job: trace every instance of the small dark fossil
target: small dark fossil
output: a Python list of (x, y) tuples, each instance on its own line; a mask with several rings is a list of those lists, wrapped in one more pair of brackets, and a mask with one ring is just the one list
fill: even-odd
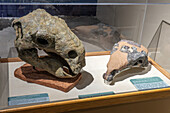
[(110, 83), (112, 82), (114, 77), (119, 73), (127, 69), (135, 67), (147, 67), (148, 65), (148, 50), (143, 46), (132, 41), (126, 40), (122, 40), (120, 41), (114, 45), (112, 51), (111, 50), (111, 55), (109, 61), (107, 65), (107, 71), (108, 72), (104, 73), (103, 78), (104, 78), (106, 82)]

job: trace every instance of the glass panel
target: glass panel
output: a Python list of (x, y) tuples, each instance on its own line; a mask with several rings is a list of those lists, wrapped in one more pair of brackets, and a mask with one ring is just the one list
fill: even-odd
[[(109, 0), (82, 0), (53, 0), (49, 1), (45, 0), (32, 0), (30, 3), (30, 0), (1, 0), (0, 11), (0, 58), (7, 58), (18, 57), (17, 52), (14, 46), (14, 41), (16, 37), (14, 29), (11, 26), (12, 21), (17, 18), (21, 17), (31, 12), (36, 9), (40, 8), (45, 9), (49, 14), (57, 16), (65, 20), (70, 29), (74, 32), (83, 43), (85, 47), (86, 52), (106, 51), (112, 49), (113, 45), (121, 39), (127, 39), (135, 41), (141, 44), (142, 38), (142, 34), (147, 4), (146, 5), (147, 0)], [(72, 92), (66, 93), (50, 88), (45, 88), (40, 86), (36, 84), (31, 84), (15, 79), (14, 75), (13, 75), (16, 68), (24, 64), (24, 62), (15, 63), (14, 62), (10, 63), (1, 63), (0, 66), (1, 71), (0, 80), (0, 109), (5, 109), (11, 107), (21, 107), (19, 106), (8, 106), (8, 97), (13, 96), (26, 95), (36, 93), (49, 93), (50, 101), (54, 102), (57, 101), (67, 100), (67, 95), (71, 99), (76, 99), (70, 97), (75, 97), (74, 93), (79, 94), (86, 91), (85, 88), (89, 87), (92, 82), (96, 82), (95, 80), (101, 79), (101, 74), (99, 79), (98, 77), (94, 78), (92, 75), (94, 70), (91, 70), (94, 66), (92, 65), (89, 66), (91, 73), (85, 72), (84, 73), (89, 80), (88, 83), (79, 85)], [(106, 69), (107, 62), (99, 63), (100, 59), (91, 57), (93, 58), (89, 58), (88, 62), (94, 61), (96, 65), (105, 65), (105, 68), (99, 69), (95, 69), (99, 72), (103, 73)], [(93, 84), (97, 91), (92, 88), (87, 94), (98, 92), (109, 91), (110, 89), (106, 86), (101, 86), (104, 88), (99, 88), (97, 84)], [(45, 55), (44, 51), (39, 51), (39, 55)], [(125, 91), (120, 91), (121, 92), (128, 92), (129, 90)], [(24, 87), (23, 84), (25, 84), (27, 88)], [(83, 81), (86, 78), (82, 78)], [(21, 106), (26, 106), (25, 104)], [(20, 93), (22, 90), (22, 94)]]
[[(11, 26), (12, 21), (16, 18), (22, 17), (32, 11), (39, 8), (45, 9), (46, 11), (52, 15), (56, 15), (65, 20), (71, 30), (82, 40), (86, 50), (86, 52), (99, 51), (111, 50), (113, 45), (121, 39), (128, 39), (133, 40), (140, 43), (144, 17), (145, 11), (145, 4), (137, 5), (133, 4), (134, 1), (127, 1), (132, 4), (123, 4), (123, 1), (120, 1), (122, 4), (117, 4), (113, 0), (112, 3), (114, 4), (104, 4), (102, 0), (96, 1), (97, 0), (89, 1), (80, 1), (84, 3), (80, 5), (76, 4), (80, 2), (73, 1), (63, 1), (67, 3), (58, 4), (58, 2), (54, 2), (50, 1), (49, 4), (41, 4), (42, 2), (45, 3), (49, 1), (44, 1), (40, 2), (38, 1), (34, 1), (28, 5), (27, 2), (29, 1), (24, 1), (19, 1), (14, 2), (8, 1), (10, 2), (1, 1), (3, 5), (0, 5), (0, 37), (2, 44), (0, 44), (0, 48), (4, 48), (0, 50), (0, 56), (3, 58), (17, 57), (18, 56), (14, 46), (15, 35), (15, 31)], [(105, 32), (103, 28), (104, 27), (108, 28)], [(40, 55), (44, 55), (44, 53), (40, 51)], [(17, 3), (26, 3), (19, 5)], [(147, 2), (142, 0), (139, 2)], [(103, 34), (99, 31), (102, 30)], [(70, 2), (74, 2), (71, 5)], [(37, 3), (33, 5), (32, 3)], [(89, 3), (88, 5), (85, 3)]]
[(8, 68), (8, 64), (6, 63), (0, 63), (0, 73), (1, 71), (0, 78), (0, 109), (8, 107), (8, 103), (9, 91), (9, 77)]
[(148, 47), (150, 53), (149, 53), (151, 58), (153, 59), (160, 65), (168, 71), (169, 71), (170, 67), (169, 66), (169, 61), (168, 59), (169, 55), (168, 51), (169, 43), (169, 34), (170, 28), (169, 30), (170, 17), (169, 13), (170, 7), (170, 1), (166, 0), (148, 0), (148, 3), (146, 12), (145, 19), (143, 27), (141, 44), (142, 44), (147, 47)]
[(164, 3), (162, 4), (166, 3), (170, 3), (170, 1), (168, 0), (148, 0), (148, 3), (160, 3), (158, 4)]
[(150, 52), (151, 58), (152, 58), (160, 65), (169, 72), (170, 72), (170, 61), (168, 57), (170, 56), (170, 49), (169, 51), (170, 43), (170, 38), (169, 40), (170, 34), (170, 23), (166, 22), (167, 21), (162, 21), (155, 34), (155, 35), (152, 40), (148, 47)]

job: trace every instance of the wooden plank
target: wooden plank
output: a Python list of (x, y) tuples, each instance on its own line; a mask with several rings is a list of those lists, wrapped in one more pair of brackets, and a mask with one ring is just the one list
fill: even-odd
[(18, 57), (14, 58), (1, 58), (0, 61), (1, 63), (14, 62), (18, 62), (23, 61), (19, 58)]
[(170, 73), (168, 72), (158, 64), (153, 60), (149, 57), (148, 60), (153, 66), (157, 69), (164, 75), (169, 79), (170, 79)]
[(88, 52), (84, 55), (87, 56), (93, 56), (106, 55), (110, 55), (110, 51), (102, 51), (98, 52)]
[[(125, 104), (129, 103), (145, 101), (164, 98), (170, 97), (170, 88), (164, 88), (162, 89), (150, 90), (144, 91), (132, 92), (120, 94), (111, 95), (107, 96), (96, 97), (92, 98), (81, 99), (65, 101), (57, 102), (50, 103), (37, 105), (21, 107), (17, 108), (6, 109), (4, 110), (0, 110), (1, 113), (23, 113), (34, 113), (38, 112), (47, 113), (55, 113), (71, 111), (85, 109), (101, 107), (117, 105), (121, 104)], [(150, 58), (149, 57), (149, 62), (162, 73), (168, 78), (170, 79), (170, 74), (160, 66), (154, 61)], [(106, 55), (110, 54), (110, 52), (109, 52), (95, 52), (91, 53), (86, 53), (86, 56)], [(17, 59), (11, 60), (12, 59), (8, 60), (5, 61), (14, 61)]]
[(2, 113), (12, 113), (10, 112), (17, 113), (40, 113), (38, 112), (45, 113), (53, 113), (66, 112), (70, 111), (86, 109), (93, 108), (109, 106), (117, 105), (121, 104), (125, 104), (129, 103), (145, 101), (164, 98), (170, 97), (170, 88), (163, 88), (165, 89), (160, 89), (144, 91), (133, 92), (129, 93), (119, 94), (107, 96), (98, 97), (83, 99), (74, 100), (58, 102), (51, 103), (38, 105), (22, 107), (18, 108), (7, 109), (3, 110), (0, 111)]

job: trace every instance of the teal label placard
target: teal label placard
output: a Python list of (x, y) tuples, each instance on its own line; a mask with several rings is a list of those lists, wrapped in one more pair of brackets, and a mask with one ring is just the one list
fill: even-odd
[(79, 95), (79, 97), (78, 95), (79, 99), (88, 98), (102, 96), (111, 95), (116, 94), (112, 91), (110, 92), (106, 92), (100, 93), (96, 93), (84, 95)]
[(142, 91), (140, 90), (145, 90), (156, 89), (169, 87), (169, 85), (164, 82), (160, 77), (150, 77), (146, 78), (132, 79), (130, 80), (133, 85), (139, 90)]
[(30, 95), (18, 96), (12, 97), (8, 97), (8, 104), (9, 106), (14, 105), (30, 104), (33, 103), (48, 102), (49, 102), (49, 98), (47, 93), (43, 93), (41, 94), (36, 94)]

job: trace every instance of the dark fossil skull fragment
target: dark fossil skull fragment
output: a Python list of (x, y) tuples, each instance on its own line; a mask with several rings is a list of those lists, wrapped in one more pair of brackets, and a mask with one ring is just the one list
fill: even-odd
[(103, 77), (106, 83), (108, 84), (112, 83), (113, 80), (116, 75), (125, 70), (135, 67), (139, 67), (143, 68), (148, 66), (148, 50), (143, 46), (139, 44), (129, 40), (122, 40), (120, 41), (114, 45), (112, 51), (111, 50), (111, 55), (109, 61), (107, 65), (107, 71), (108, 72), (104, 73)]

